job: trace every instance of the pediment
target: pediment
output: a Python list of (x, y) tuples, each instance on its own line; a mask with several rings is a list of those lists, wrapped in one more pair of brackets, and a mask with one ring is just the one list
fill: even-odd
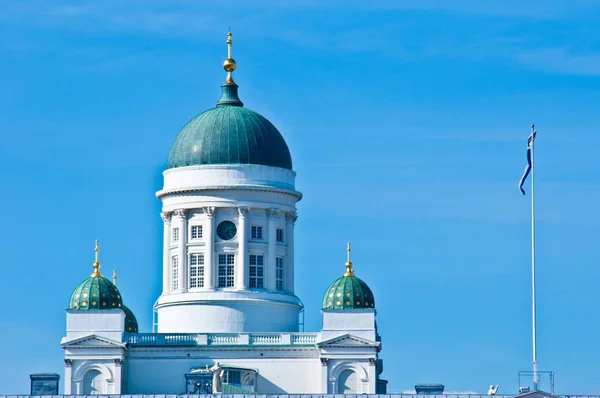
[(111, 348), (120, 348), (125, 347), (124, 343), (103, 337), (95, 335), (90, 335), (67, 341), (61, 343), (63, 348), (91, 348), (89, 347), (98, 348), (106, 347)]
[(330, 347), (349, 347), (364, 348), (379, 347), (380, 343), (349, 334), (346, 334), (341, 336), (335, 337), (331, 339), (323, 341), (316, 345), (323, 348)]

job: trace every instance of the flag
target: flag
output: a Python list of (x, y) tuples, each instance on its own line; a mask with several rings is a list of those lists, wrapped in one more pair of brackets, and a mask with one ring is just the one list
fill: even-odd
[(537, 131), (535, 131), (529, 136), (528, 140), (526, 156), (527, 156), (527, 164), (525, 168), (524, 172), (519, 182), (519, 189), (524, 196), (526, 193), (523, 187), (526, 179), (530, 173), (532, 168), (532, 149), (533, 141), (535, 138)]

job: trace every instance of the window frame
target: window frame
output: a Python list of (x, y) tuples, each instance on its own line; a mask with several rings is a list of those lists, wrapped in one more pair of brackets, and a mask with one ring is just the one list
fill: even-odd
[[(236, 257), (234, 253), (218, 253), (217, 264), (218, 262), (217, 275), (217, 288), (228, 288), (235, 287), (235, 257)], [(224, 262), (221, 260), (224, 259)]]
[[(191, 225), (190, 228), (190, 240), (198, 240), (203, 239), (203, 228), (202, 224), (198, 224), (194, 225)], [(199, 236), (194, 237), (194, 232), (195, 230), (199, 231)]]
[(179, 227), (174, 227), (172, 228), (171, 241), (173, 243), (178, 243), (180, 238)]
[(277, 228), (276, 231), (276, 242), (280, 243), (284, 243), (284, 229), (282, 228)]
[(263, 240), (263, 226), (261, 225), (252, 225), (251, 228), (251, 239), (256, 240)]
[(275, 266), (275, 272), (276, 290), (280, 291), (284, 291), (285, 289), (285, 283), (284, 285), (285, 279), (285, 266), (284, 257), (282, 256), (278, 256), (276, 257)]
[(265, 273), (264, 253), (249, 253), (248, 272), (248, 284), (249, 288), (254, 289), (264, 289), (265, 287), (264, 283), (265, 283), (264, 277)]
[(172, 283), (172, 288), (174, 291), (179, 290), (179, 278), (180, 274), (179, 265), (179, 259), (178, 255), (172, 255), (171, 258)]
[[(205, 275), (205, 258), (204, 253), (189, 253), (189, 276), (188, 281), (189, 289), (201, 288), (205, 287), (204, 279)], [(195, 284), (195, 286), (191, 285)]]

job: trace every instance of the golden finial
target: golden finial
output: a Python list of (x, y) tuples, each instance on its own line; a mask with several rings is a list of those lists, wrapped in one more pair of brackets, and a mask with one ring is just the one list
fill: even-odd
[(100, 277), (104, 276), (99, 272), (100, 265), (99, 260), (99, 247), (98, 240), (96, 240), (95, 243), (95, 261), (93, 265), (94, 269), (94, 271), (91, 275), (91, 277)]
[(234, 82), (232, 78), (232, 73), (236, 68), (236, 62), (232, 57), (231, 55), (232, 51), (232, 42), (231, 38), (232, 34), (230, 31), (227, 36), (228, 37), (227, 41), (228, 47), (228, 57), (224, 62), (223, 66), (226, 71), (228, 72), (227, 77), (225, 84), (234, 84)]
[(346, 265), (345, 265), (347, 269), (343, 276), (345, 277), (354, 276), (354, 271), (352, 270), (351, 253), (351, 244), (352, 243), (348, 242), (347, 247), (348, 259)]
[(117, 275), (116, 270), (113, 270), (113, 277), (112, 275), (113, 281), (113, 285), (115, 285), (116, 287), (117, 281)]

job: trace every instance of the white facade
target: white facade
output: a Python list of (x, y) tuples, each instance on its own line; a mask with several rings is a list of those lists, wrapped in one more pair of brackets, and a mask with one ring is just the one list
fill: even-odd
[[(354, 305), (366, 305), (361, 292), (345, 293), (349, 299), (336, 299), (338, 308), (342, 300), (352, 309), (323, 309), (323, 326), (321, 332), (299, 333), (299, 314), (303, 306), (295, 294), (294, 227), (296, 219), (296, 203), (303, 197), (295, 188), (295, 172), (289, 169), (255, 164), (215, 164), (170, 168), (163, 173), (164, 187), (156, 195), (162, 203), (163, 237), (163, 290), (155, 305), (158, 316), (157, 333), (125, 333), (127, 321), (133, 324), (132, 315), (123, 311), (120, 293), (109, 281), (103, 280), (105, 290), (81, 293), (87, 300), (73, 304), (67, 312), (66, 334), (61, 343), (65, 353), (64, 394), (200, 394), (205, 393), (254, 394), (366, 394), (385, 393), (385, 381), (379, 379), (383, 364), (378, 358), (382, 343), (376, 329), (374, 308), (353, 309)], [(113, 301), (110, 310), (90, 309), (89, 300), (110, 295)], [(229, 80), (236, 62), (229, 58), (226, 62), (229, 77), (224, 89), (225, 103), (232, 103), (225, 93), (238, 97)], [(353, 274), (349, 257), (345, 277)], [(361, 281), (368, 293), (368, 301), (373, 305), (370, 289)], [(94, 278), (100, 266), (96, 258)]]
[[(156, 304), (158, 315), (158, 333), (125, 333), (125, 313), (121, 310), (67, 311), (67, 331), (62, 343), (65, 353), (64, 394), (175, 394), (208, 392), (234, 392), (275, 394), (296, 393), (312, 394), (369, 393), (384, 392), (384, 382), (379, 379), (383, 363), (377, 358), (382, 344), (375, 328), (375, 309), (323, 310), (323, 330), (315, 333), (298, 333), (301, 303), (294, 293), (294, 223), (296, 219), (296, 203), (302, 196), (295, 189), (295, 173), (291, 170), (259, 165), (211, 165), (174, 168), (164, 172), (164, 189), (156, 194), (163, 204), (162, 218), (164, 223), (163, 291)], [(245, 385), (241, 375), (252, 376), (251, 382)], [(228, 227), (219, 229), (222, 222)]]
[[(189, 333), (208, 332), (213, 333), (246, 332), (298, 332), (298, 316), (301, 309), (300, 301), (294, 294), (294, 223), (296, 219), (296, 203), (302, 195), (294, 189), (295, 172), (286, 169), (257, 165), (209, 165), (174, 168), (164, 172), (164, 189), (156, 194), (163, 204), (162, 216), (164, 224), (163, 292), (157, 303), (158, 333)], [(231, 236), (219, 236), (219, 225), (231, 222), (235, 229)]]

